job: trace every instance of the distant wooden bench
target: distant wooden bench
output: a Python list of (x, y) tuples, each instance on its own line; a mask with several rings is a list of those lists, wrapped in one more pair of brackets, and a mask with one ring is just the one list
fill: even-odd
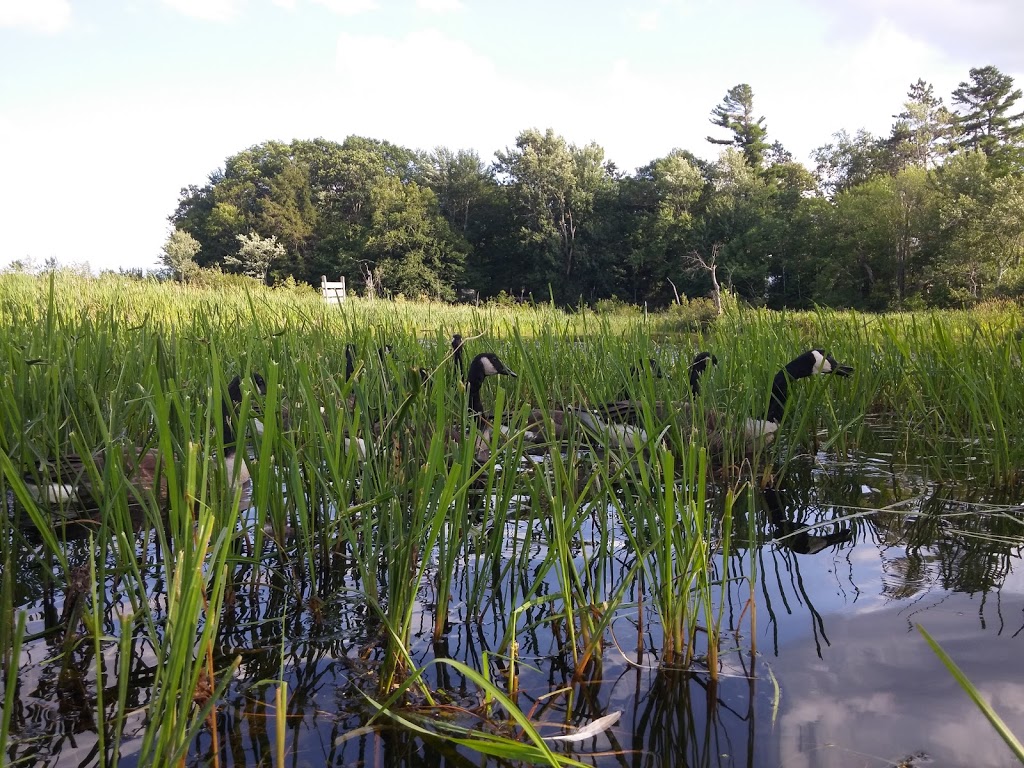
[(328, 281), (325, 275), (321, 279), (321, 291), (323, 299), (328, 302), (339, 304), (343, 303), (346, 297), (346, 289), (345, 278), (342, 276), (339, 281)]

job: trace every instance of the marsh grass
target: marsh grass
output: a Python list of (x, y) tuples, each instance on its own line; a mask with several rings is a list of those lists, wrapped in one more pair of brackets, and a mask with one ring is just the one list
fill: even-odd
[[(884, 414), (895, 422), (901, 452), (925, 458), (937, 479), (964, 471), (964, 454), (940, 447), (950, 435), (969, 451), (969, 472), (996, 486), (1015, 483), (1024, 460), (1012, 436), (1024, 422), (1024, 389), (1014, 307), (995, 307), (983, 313), (871, 318), (845, 313), (734, 312), (697, 336), (654, 340), (650, 318), (564, 314), (546, 306), (516, 310), (359, 301), (329, 308), (307, 293), (265, 289), (208, 291), (106, 278), (92, 281), (0, 275), (0, 488), (8, 502), (0, 548), (0, 646), (9, 697), (23, 631), (13, 573), (30, 568), (75, 611), (46, 631), (61, 633), (60, 662), (67, 665), (82, 643), (91, 647), (100, 764), (115, 765), (127, 740), (138, 743), (139, 762), (176, 765), (207, 735), (214, 763), (227, 753), (216, 740), (218, 705), (234, 679), (250, 674), (273, 683), (279, 706), (286, 701), (285, 672), (236, 658), (226, 638), (271, 624), (316, 636), (341, 609), (365, 616), (367, 628), (356, 662), (366, 669), (357, 686), (372, 711), (415, 733), (507, 759), (567, 763), (538, 740), (517, 706), (520, 640), (544, 626), (575, 681), (598, 678), (615, 617), (653, 611), (658, 623), (656, 656), (667, 675), (681, 670), (715, 679), (739, 623), (725, 620), (726, 593), (754, 591), (756, 571), (740, 572), (735, 551), (756, 546), (755, 513), (736, 493), (819, 453), (843, 454), (875, 439), (865, 415)], [(808, 381), (792, 388), (780, 440), (750, 457), (733, 437), (747, 417), (764, 413), (775, 371), (810, 346), (823, 346), (857, 371), (851, 379)], [(638, 401), (643, 437), (616, 447), (600, 435), (573, 429), (566, 443), (526, 447), (530, 408), (596, 407), (625, 393)], [(30, 496), (23, 474), (47, 475), (38, 462), (73, 451), (83, 456), (98, 506), (90, 511), (45, 508)], [(467, 388), (454, 376), (449, 339), (455, 331), (466, 337), (466, 353), (495, 350), (520, 376), (488, 380), (483, 395), (495, 429), (485, 431), (467, 414)], [(491, 732), (444, 727), (416, 713), (441, 710), (436, 687), (425, 682), (427, 667), (440, 677), (453, 672), (481, 692)], [(233, 441), (253, 474), (250, 488), (227, 478), (221, 412), (231, 376), (263, 373), (267, 396), (246, 385)], [(470, 624), (489, 614), (503, 617), (503, 640), (473, 664), (449, 656), (448, 635), (457, 612)], [(159, 451), (166, 498), (134, 489), (120, 458), (125, 448)], [(130, 657), (141, 645), (156, 671), (145, 691), (145, 725), (129, 729)], [(686, 366), (699, 348), (719, 356), (691, 404)], [(413, 629), (427, 613), (433, 660), (421, 661)], [(713, 411), (726, 436), (721, 457), (711, 451), (705, 413)], [(659, 417), (657, 403), (688, 403), (693, 419)], [(71, 541), (76, 526), (91, 538), (86, 563)], [(715, 484), (714, 465), (725, 463), (736, 483)], [(356, 348), (356, 373), (345, 376), (347, 344)], [(652, 357), (666, 374), (659, 379), (642, 364)], [(99, 451), (113, 458), (101, 465), (88, 459)], [(111, 650), (119, 664), (100, 666)], [(2, 733), (12, 733), (6, 705)], [(488, 442), (482, 462), (477, 438)]]

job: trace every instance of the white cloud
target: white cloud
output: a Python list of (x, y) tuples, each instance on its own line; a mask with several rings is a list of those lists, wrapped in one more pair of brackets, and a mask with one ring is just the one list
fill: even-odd
[[(865, 733), (871, 755), (901, 756), (925, 749), (934, 765), (1004, 766), (1013, 763), (1008, 750), (982, 714), (969, 700), (910, 624), (920, 622), (955, 660), (1016, 734), (1024, 727), (1024, 683), (1006, 670), (1018, 668), (1019, 642), (1008, 632), (1000, 631), (999, 600), (982, 601), (959, 592), (931, 594), (933, 599), (890, 603), (884, 610), (868, 614), (840, 608), (822, 612), (823, 633), (782, 644), (770, 664), (784, 691), (772, 736), (760, 746), (763, 763), (798, 768), (827, 765), (880, 765), (884, 761), (865, 758)], [(869, 585), (858, 595), (856, 605), (872, 591)], [(1003, 602), (1010, 598), (1004, 586)]]
[(416, 0), (416, 7), (422, 10), (438, 13), (451, 12), (461, 10), (465, 7), (460, 0)]
[(284, 8), (288, 10), (294, 10), (296, 4), (296, 0), (270, 0), (275, 5)]
[[(346, 133), (354, 133), (422, 148), (438, 145), (478, 149), (483, 154), (496, 148), (488, 145), (505, 121), (503, 114), (514, 113), (518, 105), (507, 104), (508, 95), (492, 61), (465, 42), (449, 38), (436, 30), (426, 29), (411, 33), (402, 38), (342, 34), (338, 39), (336, 61), (339, 78), (336, 102), (339, 106), (339, 128)], [(502, 98), (504, 103), (495, 105), (494, 98)]]
[[(863, 38), (836, 45), (826, 53), (827, 57), (801, 70), (792, 67), (789, 78), (765, 78), (763, 87), (757, 90), (761, 111), (767, 114), (770, 137), (780, 140), (801, 159), (813, 148), (831, 141), (832, 134), (844, 128), (852, 134), (864, 127), (878, 137), (887, 135), (894, 121), (892, 116), (901, 111), (910, 85), (925, 74), (935, 86), (937, 95), (947, 95), (955, 85), (959, 68), (939, 51), (924, 41), (911, 37), (891, 22), (879, 19)], [(809, 109), (816, 115), (814, 136), (807, 136), (807, 115)]]
[(376, 0), (313, 0), (317, 3), (326, 7), (334, 13), (345, 16), (350, 16), (357, 15), (364, 12), (375, 10), (378, 6)]
[(1024, 27), (1024, 4), (1016, 0), (868, 0), (834, 0), (822, 6), (837, 17), (836, 32), (840, 35), (856, 34), (866, 26), (884, 20), (909, 37), (933, 46), (958, 63), (961, 69), (992, 64), (1004, 70), (1024, 71), (1024, 48), (1020, 44), (1020, 32)]
[(165, 4), (185, 15), (195, 18), (208, 21), (228, 21), (238, 13), (242, 4), (241, 0), (162, 0)]
[(71, 6), (68, 0), (0, 0), (0, 28), (26, 28), (47, 34), (57, 34), (67, 27), (71, 20)]

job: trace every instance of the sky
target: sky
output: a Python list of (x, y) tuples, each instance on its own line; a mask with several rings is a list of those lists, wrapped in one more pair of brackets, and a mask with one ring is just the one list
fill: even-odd
[(473, 149), (487, 162), (529, 128), (552, 129), (573, 145), (595, 142), (626, 173), (681, 147), (712, 160), (721, 149), (705, 137), (725, 135), (708, 120), (730, 87), (748, 82), (769, 134), (811, 168), (810, 151), (829, 142), (838, 130), (887, 134), (912, 82), (923, 77), (945, 101), (973, 67), (994, 65), (1024, 86), (1024, 48), (1017, 39), (1024, 26), (1024, 1), (1001, 0), (495, 0), (0, 0), (0, 267), (18, 259), (56, 259), (63, 265), (89, 264), (92, 270), (156, 267), (182, 187), (202, 184), (232, 155), (258, 143), (322, 137), (339, 143), (352, 134), (383, 140), (414, 149)]

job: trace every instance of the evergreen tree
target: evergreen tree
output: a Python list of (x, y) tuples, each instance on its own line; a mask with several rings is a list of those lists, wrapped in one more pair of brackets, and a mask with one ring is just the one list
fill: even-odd
[(732, 131), (733, 137), (729, 139), (721, 139), (709, 136), (706, 138), (710, 143), (734, 146), (742, 150), (747, 162), (756, 169), (761, 166), (764, 154), (768, 147), (766, 140), (767, 131), (764, 123), (765, 117), (754, 118), (753, 92), (749, 84), (739, 84), (728, 91), (722, 102), (712, 110), (711, 123)]
[(911, 165), (928, 169), (936, 166), (938, 161), (948, 150), (948, 142), (954, 130), (954, 115), (943, 105), (943, 98), (934, 96), (934, 87), (921, 78), (910, 86), (907, 100), (903, 105), (904, 111), (894, 116), (897, 122), (893, 127), (889, 142), (893, 155), (904, 159), (903, 167)]
[(960, 145), (968, 150), (979, 149), (988, 156), (991, 170), (1000, 175), (1019, 169), (1024, 158), (1024, 111), (1013, 113), (1012, 109), (1022, 95), (1021, 89), (1013, 89), (1013, 78), (1000, 72), (995, 66), (970, 69), (970, 81), (963, 81), (953, 93), (953, 101), (961, 110), (956, 118), (963, 135)]

